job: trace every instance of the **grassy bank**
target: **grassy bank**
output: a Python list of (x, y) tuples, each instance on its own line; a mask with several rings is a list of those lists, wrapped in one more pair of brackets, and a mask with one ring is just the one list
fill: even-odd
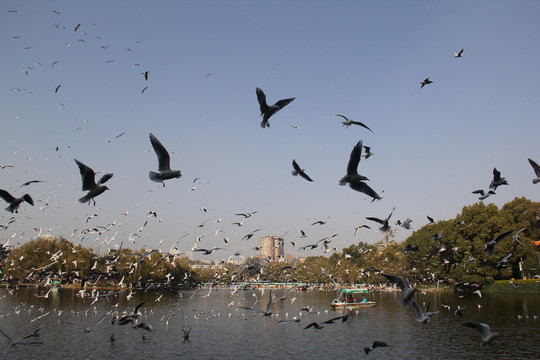
[(486, 287), (481, 291), (490, 293), (501, 292), (513, 292), (536, 293), (540, 293), (540, 279), (528, 279), (526, 280), (498, 280), (491, 284)]

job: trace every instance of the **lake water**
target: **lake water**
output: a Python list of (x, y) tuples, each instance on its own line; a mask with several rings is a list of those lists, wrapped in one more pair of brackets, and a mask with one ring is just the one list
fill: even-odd
[[(414, 296), (420, 304), (431, 300), (431, 311), (440, 310), (425, 327), (419, 323), (412, 308), (404, 309), (397, 304), (399, 292), (372, 292), (367, 298), (377, 301), (377, 307), (350, 311), (349, 323), (322, 324), (323, 329), (303, 328), (313, 321), (321, 323), (341, 314), (342, 310), (332, 310), (329, 304), (335, 296), (335, 292), (315, 291), (293, 291), (286, 299), (273, 305), (274, 316), (266, 317), (238, 308), (253, 305), (257, 296), (259, 300), (254, 309), (265, 310), (270, 291), (249, 290), (233, 293), (228, 289), (212, 290), (202, 289), (193, 296), (194, 290), (179, 293), (133, 290), (132, 299), (126, 299), (132, 290), (124, 290), (119, 294), (104, 298), (91, 305), (92, 300), (78, 298), (76, 290), (63, 289), (47, 298), (38, 298), (34, 294), (43, 292), (32, 288), (0, 289), (0, 328), (13, 339), (20, 339), (42, 325), (40, 340), (44, 344), (36, 346), (0, 346), (0, 359), (68, 358), (79, 359), (300, 359), (341, 359), (364, 358), (391, 359), (540, 359), (540, 296), (536, 294), (484, 294), (482, 298), (473, 294), (460, 299), (454, 292), (418, 293)], [(130, 313), (140, 301), (145, 301), (139, 321), (151, 324), (153, 332), (111, 324), (113, 313)], [(501, 335), (486, 349), (480, 348), (481, 338), (473, 329), (463, 326), (462, 321), (484, 322)], [(278, 324), (278, 319), (291, 319), (299, 314), (304, 306), (309, 306), (318, 313), (303, 318), (299, 323)], [(367, 356), (362, 349), (376, 340), (386, 342), (390, 347), (376, 349)], [(87, 327), (106, 314), (106, 319), (87, 333), (72, 327), (68, 323)], [(458, 304), (467, 307), (461, 320), (454, 314), (454, 310)], [(184, 341), (182, 327), (192, 327), (189, 341)], [(286, 290), (277, 289), (275, 295), (280, 296)], [(43, 317), (32, 322), (36, 317), (49, 313)], [(452, 307), (449, 312), (442, 304)], [(111, 343), (111, 333), (116, 338)]]

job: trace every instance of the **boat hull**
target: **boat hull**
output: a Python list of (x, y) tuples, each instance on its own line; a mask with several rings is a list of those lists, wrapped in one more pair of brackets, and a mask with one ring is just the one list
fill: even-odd
[(345, 308), (345, 307), (349, 309), (352, 308), (365, 308), (374, 307), (376, 306), (376, 302), (372, 301), (368, 301), (366, 302), (362, 302), (348, 303), (342, 302), (332, 303), (331, 306), (335, 309), (341, 309)]

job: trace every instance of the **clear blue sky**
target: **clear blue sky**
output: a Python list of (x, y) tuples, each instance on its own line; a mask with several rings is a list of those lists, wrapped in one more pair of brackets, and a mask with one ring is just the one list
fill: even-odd
[[(540, 162), (539, 136), (540, 60), (540, 1), (338, 1), (1, 1), (0, 8), (1, 97), (0, 164), (16, 166), (0, 170), (0, 188), (12, 191), (27, 180), (46, 180), (14, 192), (20, 197), (26, 191), (37, 201), (36, 206), (22, 205), (16, 222), (0, 232), (1, 242), (24, 243), (36, 236), (33, 226), (102, 252), (123, 241), (124, 246), (169, 249), (183, 234), (190, 234), (176, 243), (180, 250), (189, 251), (198, 235), (204, 235), (199, 247), (223, 246), (223, 236), (228, 236), (231, 245), (209, 258), (223, 259), (240, 250), (243, 256), (254, 255), (259, 236), (287, 233), (286, 252), (298, 255), (321, 255), (320, 249), (305, 253), (289, 247), (289, 240), (304, 245), (337, 233), (330, 246), (341, 249), (359, 241), (375, 242), (383, 237), (366, 216), (385, 217), (396, 207), (392, 220), (411, 218), (416, 229), (426, 224), (426, 215), (447, 220), (478, 199), (471, 191), (488, 188), (495, 166), (510, 183), (485, 201), (501, 205), (520, 195), (539, 202), (540, 185), (532, 185), (533, 172), (526, 158)], [(385, 198), (372, 204), (366, 196), (337, 184), (345, 172), (350, 152), (359, 139), (376, 154), (360, 163), (359, 171), (370, 178), (370, 185)], [(114, 172), (108, 191), (96, 198), (97, 206), (80, 205), (81, 181), (74, 157), (98, 171)], [(148, 171), (157, 169), (157, 160), (147, 137), (151, 131), (170, 151), (172, 168), (182, 170), (182, 178), (168, 181), (165, 189), (148, 179)], [(265, 90), (269, 103), (292, 96), (297, 99), (270, 119), (271, 128), (261, 129), (255, 87)], [(114, 222), (123, 223), (104, 235), (70, 236), (74, 230)], [(368, 124), (373, 134), (359, 127), (342, 127), (334, 112)], [(293, 158), (314, 180), (313, 184), (291, 174)], [(240, 228), (230, 223), (241, 220), (235, 213), (259, 211)], [(126, 239), (148, 220), (134, 245)], [(355, 226), (369, 223), (373, 230), (364, 229), (353, 238)], [(396, 240), (404, 240), (412, 232), (400, 228)], [(249, 241), (239, 239), (259, 227), (260, 231)], [(420, 90), (420, 82), (428, 76), (435, 82)], [(6, 223), (11, 213), (2, 211), (0, 221)], [(454, 59), (453, 54), (464, 47), (463, 58)], [(157, 210), (160, 222), (145, 213)], [(300, 229), (307, 231), (308, 239), (299, 239)], [(309, 224), (326, 218), (324, 226)], [(103, 242), (118, 231), (110, 245)], [(99, 215), (86, 223), (87, 216), (95, 213)], [(146, 82), (141, 72), (150, 71)], [(200, 182), (196, 191), (186, 191)]]

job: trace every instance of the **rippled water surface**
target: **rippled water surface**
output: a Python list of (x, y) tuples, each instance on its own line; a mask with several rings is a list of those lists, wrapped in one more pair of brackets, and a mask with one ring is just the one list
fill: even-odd
[[(358, 358), (405, 359), (540, 359), (540, 296), (535, 294), (470, 295), (461, 299), (453, 292), (417, 294), (416, 298), (419, 303), (431, 302), (431, 311), (440, 310), (425, 327), (417, 321), (413, 309), (403, 309), (396, 303), (400, 293), (374, 292), (368, 296), (377, 302), (377, 307), (350, 311), (349, 323), (322, 324), (321, 330), (303, 328), (313, 321), (321, 323), (342, 313), (331, 309), (329, 305), (335, 293), (322, 291), (292, 292), (285, 301), (280, 301), (273, 306), (274, 315), (267, 317), (240, 309), (239, 306), (251, 306), (258, 299), (255, 309), (265, 310), (270, 291), (249, 290), (233, 293), (229, 290), (201, 290), (192, 297), (193, 291), (184, 291), (179, 294), (134, 290), (131, 299), (126, 299), (131, 290), (123, 290), (120, 294), (101, 299), (92, 305), (92, 300), (78, 298), (76, 290), (63, 289), (47, 298), (38, 298), (34, 294), (43, 292), (32, 287), (14, 290), (0, 289), (0, 328), (14, 340), (29, 334), (42, 325), (40, 340), (43, 344), (36, 346), (0, 346), (0, 358), (11, 359), (49, 358), (102, 359), (167, 359), (172, 358), (195, 359), (346, 359)], [(152, 325), (153, 332), (110, 324), (114, 312), (131, 312), (140, 301), (145, 301), (139, 321)], [(474, 330), (461, 325), (464, 320), (487, 323), (493, 331), (501, 334), (488, 349), (480, 349), (481, 338)], [(304, 306), (309, 306), (318, 313), (301, 319), (300, 323), (278, 324), (278, 319), (291, 319), (299, 314)], [(67, 324), (89, 326), (106, 314), (107, 318), (88, 334)], [(386, 342), (391, 347), (375, 349), (368, 357), (363, 349), (375, 340)], [(462, 319), (455, 317), (454, 310), (458, 304), (467, 308)], [(189, 341), (184, 341), (182, 328), (192, 327)], [(275, 295), (280, 296), (286, 290), (277, 289)], [(452, 307), (449, 311), (443, 304)], [(110, 340), (112, 333), (116, 341)]]

